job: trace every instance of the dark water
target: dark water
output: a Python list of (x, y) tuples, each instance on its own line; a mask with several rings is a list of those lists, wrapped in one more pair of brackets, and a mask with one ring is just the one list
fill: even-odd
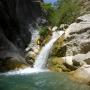
[(6, 76), (0, 76), (0, 90), (90, 90), (90, 87), (86, 85), (78, 84), (69, 80), (65, 74), (61, 73), (45, 72), (43, 73), (34, 74), (26, 75), (22, 75)]

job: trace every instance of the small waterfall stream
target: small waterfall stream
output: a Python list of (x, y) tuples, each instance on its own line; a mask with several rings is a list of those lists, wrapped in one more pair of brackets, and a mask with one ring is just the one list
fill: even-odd
[[(33, 68), (29, 67), (25, 68), (26, 69), (22, 69), (6, 72), (8, 73), (3, 73), (6, 75), (11, 75), (20, 74), (24, 74), (35, 73), (48, 71), (49, 70), (45, 69), (47, 62), (48, 57), (51, 49), (55, 41), (64, 34), (64, 31), (57, 31), (53, 32), (53, 34), (51, 40), (44, 46), (39, 54), (36, 58), (35, 63)], [(1, 75), (1, 74), (0, 73), (0, 75)]]
[(37, 57), (34, 65), (34, 68), (39, 69), (44, 69), (46, 66), (47, 61), (49, 54), (50, 50), (52, 47), (54, 43), (64, 32), (65, 31), (56, 31), (58, 32), (53, 32), (52, 38), (51, 39), (42, 49), (40, 53)]

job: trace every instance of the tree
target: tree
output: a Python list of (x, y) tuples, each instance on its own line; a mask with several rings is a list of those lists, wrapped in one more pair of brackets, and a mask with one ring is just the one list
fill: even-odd
[(55, 2), (55, 6), (52, 6), (52, 4), (42, 4), (43, 9), (46, 11), (46, 19), (48, 20), (48, 24), (53, 26), (58, 25), (56, 26), (60, 26), (60, 24), (71, 24), (74, 20), (75, 22), (75, 19), (79, 16), (80, 10), (80, 6), (79, 1), (75, 0), (58, 0), (56, 4)]
[(55, 7), (51, 4), (50, 3), (48, 4), (42, 4), (42, 7), (46, 13), (46, 19), (48, 20), (48, 24), (52, 26), (57, 25), (58, 21), (59, 23), (57, 11)]

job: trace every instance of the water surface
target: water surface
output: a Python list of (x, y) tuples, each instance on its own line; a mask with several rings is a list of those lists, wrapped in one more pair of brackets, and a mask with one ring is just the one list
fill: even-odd
[(0, 76), (0, 90), (90, 90), (90, 87), (89, 86), (76, 83), (68, 79), (67, 75), (63, 73), (47, 72), (40, 72), (42, 73), (37, 73), (25, 75), (17, 75), (3, 76), (5, 75)]

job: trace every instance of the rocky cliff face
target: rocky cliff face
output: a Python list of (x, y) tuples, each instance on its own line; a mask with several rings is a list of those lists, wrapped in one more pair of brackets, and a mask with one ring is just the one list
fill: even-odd
[(6, 58), (15, 57), (16, 57), (20, 58), (21, 62), (25, 62), (21, 57), (23, 56), (24, 58), (24, 50), (30, 42), (31, 38), (31, 35), (29, 27), (28, 27), (30, 23), (34, 23), (35, 25), (36, 20), (37, 18), (42, 16), (42, 10), (40, 6), (42, 0), (0, 0), (0, 64), (1, 66), (3, 62), (1, 61), (5, 61)]
[(55, 52), (51, 54), (52, 56), (63, 57), (63, 59), (66, 61), (64, 62), (70, 65), (74, 65), (76, 62), (80, 64), (77, 65), (88, 63), (86, 64), (90, 64), (90, 14), (86, 14), (82, 16), (81, 16), (78, 18), (77, 18), (76, 22), (73, 23), (66, 29), (65, 34), (62, 38), (63, 39), (58, 39), (58, 40), (55, 44), (53, 48), (53, 51), (51, 52)]
[[(80, 82), (81, 83), (86, 83), (90, 85), (90, 14), (86, 14), (82, 16), (81, 16), (78, 18), (77, 18), (76, 22), (72, 23), (65, 31), (65, 35), (61, 38), (57, 40), (57, 41), (54, 45), (51, 55), (52, 56), (51, 60), (52, 59), (51, 61), (53, 62), (54, 61), (53, 67), (55, 67), (56, 64), (57, 66), (58, 70), (59, 69), (58, 71), (60, 71), (60, 69), (64, 70), (62, 69), (65, 68), (60, 66), (65, 65), (69, 70), (70, 71), (74, 71), (70, 73), (72, 74), (70, 75), (73, 80), (76, 81)], [(56, 61), (55, 58), (59, 58), (56, 60), (59, 62), (59, 60), (64, 62), (63, 63), (63, 64), (60, 65), (60, 63), (58, 63), (54, 62)]]
[(82, 16), (77, 19), (77, 21), (81, 21), (77, 23), (77, 22), (74, 23), (70, 25), (68, 29), (67, 29), (65, 33), (65, 37), (66, 39), (65, 38), (66, 41), (64, 45), (64, 46), (68, 47), (66, 49), (66, 60), (68, 58), (72, 60), (80, 62), (78, 61), (84, 61), (88, 64), (90, 64), (90, 14), (85, 14), (87, 15)]

